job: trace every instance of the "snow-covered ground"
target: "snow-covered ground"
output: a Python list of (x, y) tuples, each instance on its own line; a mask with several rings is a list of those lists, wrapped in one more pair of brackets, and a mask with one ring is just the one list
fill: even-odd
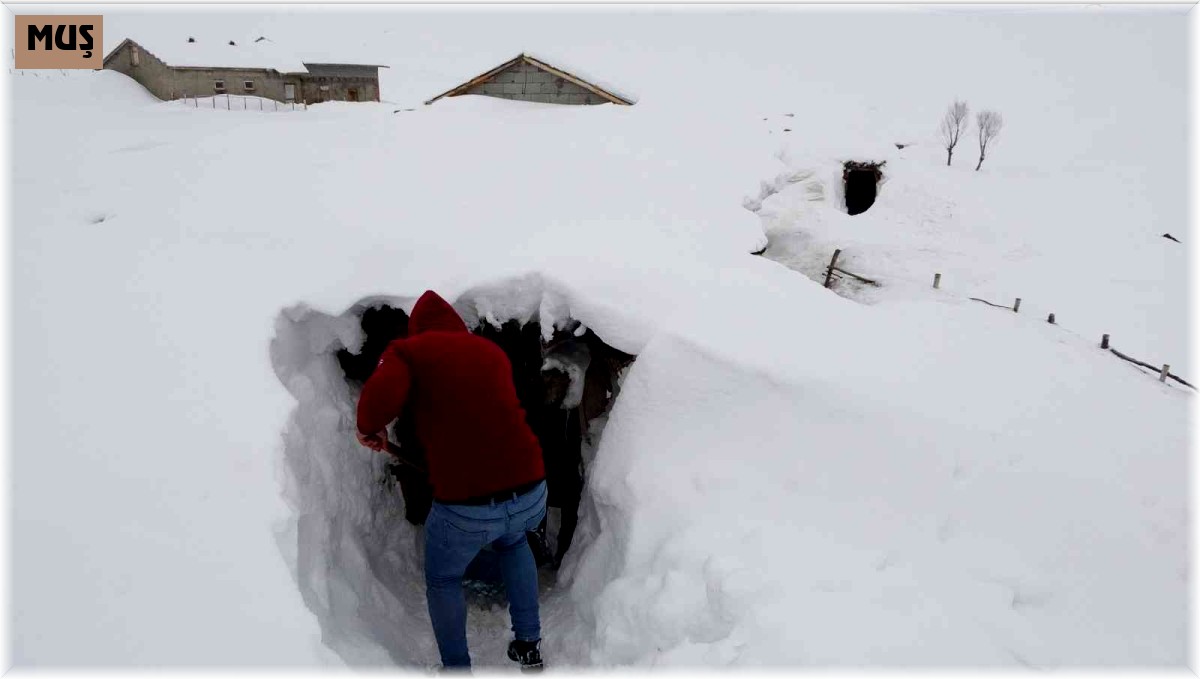
[[(1121, 349), (1189, 377), (1184, 159), (1182, 14), (736, 13), (650, 14), (500, 15), (447, 40), (463, 17), (411, 14), (337, 16), (112, 14), (106, 44), (150, 25), (165, 33), (242, 17), (239, 34), (265, 33), (278, 43), (311, 41), (349, 61), (387, 63), (381, 104), (320, 104), (288, 116), (160, 103), (119, 73), (13, 73), (13, 660), (20, 665), (430, 665), (437, 658), (424, 607), (417, 532), (403, 521), (399, 499), (378, 485), (383, 460), (353, 442), (353, 401), (332, 352), (361, 342), (354, 308), (383, 298), (406, 306), (428, 287), (453, 300), (467, 319), (580, 321), (613, 347), (636, 355), (590, 459), (580, 530), (559, 576), (544, 581), (547, 660), (554, 665), (1179, 666), (1186, 662), (1188, 388), (1158, 380), (1095, 346), (1102, 331)], [(560, 54), (639, 99), (635, 107), (552, 107), (469, 97), (412, 105), (521, 52)], [(1010, 125), (978, 174), (968, 145), (949, 169), (931, 136), (943, 106), (956, 95), (1005, 112)], [(878, 202), (866, 214), (848, 217), (837, 199), (841, 161), (887, 160)], [(505, 612), (472, 610), (471, 645), (478, 666), (504, 666)], [(825, 290), (813, 280), (836, 247), (848, 269), (881, 280), (882, 288)], [(1017, 315), (967, 299), (1023, 300)], [(870, 53), (829, 59), (847, 44)]]

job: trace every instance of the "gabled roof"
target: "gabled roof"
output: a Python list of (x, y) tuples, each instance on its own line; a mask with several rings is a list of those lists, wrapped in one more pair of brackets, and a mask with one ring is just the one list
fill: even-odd
[[(218, 38), (196, 34), (192, 36), (181, 35), (168, 39), (159, 39), (150, 43), (127, 38), (117, 45), (104, 59), (105, 64), (127, 43), (132, 42), (169, 66), (181, 68), (231, 68), (275, 70), (284, 73), (303, 73), (307, 71), (305, 61), (284, 49), (268, 38), (259, 36), (242, 39)], [(385, 67), (372, 64), (336, 64), (376, 67)], [(334, 65), (322, 61), (322, 65)], [(309, 63), (318, 63), (309, 59)]]
[(451, 89), (425, 102), (426, 106), (444, 97), (461, 95), (477, 85), (487, 81), (496, 75), (508, 69), (521, 63), (528, 64), (547, 72), (551, 73), (585, 89), (615, 104), (624, 105), (632, 105), (635, 101), (587, 80), (564, 69), (553, 66), (546, 62), (528, 54), (522, 53), (514, 58)]

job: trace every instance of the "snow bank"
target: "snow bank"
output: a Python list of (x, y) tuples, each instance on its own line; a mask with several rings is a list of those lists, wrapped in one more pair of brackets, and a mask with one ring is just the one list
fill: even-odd
[[(1101, 334), (1112, 334), (1114, 347), (1155, 364), (1170, 363), (1178, 374), (1191, 378), (1186, 315), (1187, 265), (1185, 249), (1161, 235), (1173, 227), (1156, 221), (1145, 187), (1146, 175), (1134, 169), (1104, 168), (1058, 172), (1042, 169), (973, 171), (973, 159), (957, 157), (954, 167), (945, 167), (945, 151), (928, 145), (914, 145), (901, 150), (880, 147), (877, 152), (820, 157), (786, 151), (782, 156), (788, 169), (766, 183), (748, 207), (757, 208), (771, 243), (765, 255), (822, 282), (832, 251), (842, 249), (841, 266), (882, 283), (883, 290), (865, 288), (849, 294), (869, 302), (927, 297), (935, 273), (942, 273), (942, 294), (980, 298), (1011, 307), (1015, 298), (1022, 297), (1022, 312), (1045, 319), (1050, 312), (1069, 330), (1098, 344)], [(864, 214), (849, 216), (845, 211), (842, 166), (846, 160), (886, 160), (875, 204)]]
[(67, 115), (80, 109), (102, 109), (108, 111), (117, 110), (138, 109), (160, 101), (138, 83), (122, 74), (113, 71), (83, 72), (68, 70), (25, 69), (11, 71), (11, 80), (14, 91), (37, 91), (36, 99), (22, 102), (22, 110), (34, 108), (41, 111), (52, 111)]
[[(1064, 346), (970, 308), (906, 305), (881, 321), (894, 330), (900, 316), (925, 331), (850, 337), (822, 323), (822, 333), (807, 333), (800, 359), (759, 347), (805, 377), (783, 377), (778, 365), (758, 369), (679, 335), (661, 334), (645, 348), (625, 381), (591, 472), (590, 486), (600, 525), (598, 536), (576, 560), (572, 598), (589, 622), (590, 660), (600, 664), (679, 665), (984, 665), (1054, 667), (1082, 664), (1178, 665), (1184, 661), (1186, 492), (1177, 471), (1186, 459), (1186, 435), (1180, 427), (1189, 397), (1113, 365), (1099, 352)], [(1149, 398), (1157, 403), (1150, 420), (1134, 425), (1127, 417)], [(1156, 428), (1174, 432), (1152, 444), (1138, 438)]]
[(270, 355), (277, 375), (298, 404), (290, 416), (284, 438), (284, 495), (296, 514), (279, 535), (279, 543), (306, 604), (321, 624), (322, 641), (349, 663), (371, 665), (410, 664), (422, 657), (431, 663), (437, 657), (431, 636), (419, 633), (428, 622), (422, 588), (423, 536), (404, 520), (403, 503), (396, 489), (385, 483), (385, 457), (362, 448), (347, 432), (353, 430), (355, 400), (333, 353), (344, 346), (357, 349), (362, 340), (356, 317), (336, 317), (294, 309), (278, 318)]

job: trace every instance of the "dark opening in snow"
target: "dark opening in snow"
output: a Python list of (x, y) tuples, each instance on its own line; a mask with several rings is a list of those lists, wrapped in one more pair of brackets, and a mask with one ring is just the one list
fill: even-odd
[[(306, 606), (316, 615), (324, 643), (350, 665), (426, 665), (438, 656), (429, 627), (423, 572), (425, 520), (432, 498), (424, 473), (395, 464), (392, 457), (369, 452), (354, 440), (355, 409), (360, 391), (390, 341), (407, 334), (408, 316), (401, 309), (405, 298), (379, 296), (362, 300), (337, 316), (299, 305), (281, 311), (270, 350), (274, 372), (297, 402), (283, 431), (282, 492), (295, 514), (276, 528), (277, 541)], [(602, 534), (596, 509), (583, 481), (593, 461), (622, 377), (634, 357), (616, 350), (572, 318), (559, 318), (543, 339), (540, 324), (517, 321), (488, 326), (476, 304), (460, 300), (460, 312), (473, 331), (499, 344), (508, 355), (527, 416), (543, 447), (550, 498), (545, 529), (531, 541), (539, 551), (543, 622), (548, 630), (575, 629), (576, 611), (567, 593), (578, 574), (576, 556)], [(494, 552), (485, 551), (465, 575), (472, 651), (484, 657), (504, 658), (509, 618)], [(391, 443), (423, 466), (425, 461), (411, 425), (402, 418), (389, 431)], [(561, 569), (553, 568), (565, 553)]]
[[(608, 411), (617, 388), (618, 375), (635, 357), (608, 346), (589, 329), (577, 335), (578, 322), (569, 324), (568, 329), (556, 329), (546, 342), (539, 323), (510, 320), (498, 328), (483, 321), (471, 331), (492, 341), (504, 350), (512, 365), (514, 384), (528, 423), (541, 444), (547, 476), (548, 506), (558, 510), (555, 521), (549, 521), (528, 537), (538, 565), (557, 568), (569, 548), (576, 527), (584, 482), (583, 442), (592, 424)], [(408, 315), (386, 304), (366, 309), (359, 320), (365, 339), (359, 354), (341, 348), (337, 355), (344, 374), (357, 391), (370, 376), (387, 345), (407, 333)], [(388, 464), (383, 482), (403, 494), (406, 519), (414, 525), (423, 524), (432, 504), (432, 490), (424, 473), (417, 468), (397, 461)], [(424, 468), (426, 459), (406, 413), (388, 431), (407, 459)], [(498, 561), (485, 549), (468, 570), (468, 578), (480, 581), (499, 581)]]
[(872, 206), (876, 198), (878, 183), (882, 176), (881, 168), (884, 163), (877, 163), (849, 161), (845, 163), (843, 177), (845, 185), (845, 200), (848, 214), (855, 215), (865, 212)]

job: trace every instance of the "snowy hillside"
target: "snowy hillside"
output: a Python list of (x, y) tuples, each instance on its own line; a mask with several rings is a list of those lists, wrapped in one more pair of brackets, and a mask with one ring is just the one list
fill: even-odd
[[(418, 531), (403, 520), (402, 500), (379, 483), (384, 460), (353, 441), (354, 398), (334, 354), (363, 342), (357, 313), (383, 300), (406, 309), (429, 287), (451, 300), (468, 322), (539, 321), (543, 329), (584, 327), (615, 349), (635, 355), (610, 413), (594, 422), (580, 530), (560, 572), (543, 574), (544, 653), (552, 666), (1179, 666), (1186, 662), (1188, 389), (1131, 366), (1095, 345), (1108, 332), (1115, 347), (1197, 381), (1187, 356), (1185, 222), (1181, 109), (1148, 131), (1149, 100), (1182, 102), (1182, 15), (928, 16), (902, 12), (888, 19), (695, 13), (649, 42), (671, 16), (601, 14), (586, 31), (575, 22), (538, 50), (532, 30), (502, 41), (476, 26), (435, 54), (447, 17), (386, 15), (354, 38), (350, 19), (302, 12), (245, 21), (277, 42), (309, 42), (346, 59), (390, 64), (382, 104), (323, 104), (282, 112), (158, 102), (118, 73), (14, 73), (13, 86), (13, 654), (17, 665), (428, 666), (438, 658), (425, 609)], [(634, 107), (558, 107), (467, 97), (411, 106), (524, 50), (569, 58), (639, 99)], [(931, 135), (949, 98), (994, 96), (1013, 124), (978, 174), (968, 148), (950, 169)], [(838, 194), (843, 161), (887, 161), (875, 206), (851, 218)], [(505, 667), (506, 612), (496, 607), (470, 610), (471, 651), (478, 667)], [(994, 49), (931, 75), (935, 55), (901, 48), (940, 35), (949, 43)], [(214, 15), (114, 15), (105, 36), (155, 27), (167, 33)], [(849, 270), (880, 280), (880, 288), (820, 284), (835, 247)], [(1064, 24), (1104, 51), (1085, 63), (1050, 39)], [(838, 38), (877, 46), (873, 59), (823, 60)], [(1011, 75), (967, 92), (971, 65), (998, 63)], [(755, 40), (712, 42), (724, 22), (756, 29)], [(719, 99), (697, 88), (696, 69), (734, 85)], [(1024, 299), (1021, 314), (970, 301)]]

